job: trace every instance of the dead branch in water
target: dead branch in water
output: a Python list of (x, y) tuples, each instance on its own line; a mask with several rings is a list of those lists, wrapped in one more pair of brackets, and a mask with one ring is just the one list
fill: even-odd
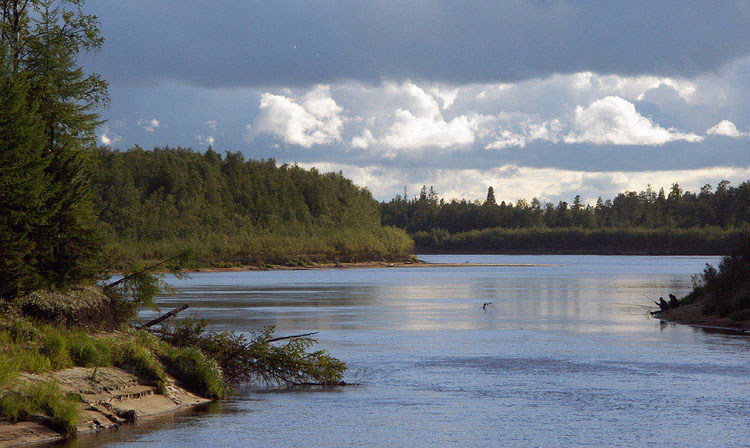
[(148, 322), (141, 327), (145, 329), (158, 324), (169, 318), (173, 317), (180, 312), (188, 308), (189, 306), (188, 304), (184, 304), (179, 307), (172, 310)]

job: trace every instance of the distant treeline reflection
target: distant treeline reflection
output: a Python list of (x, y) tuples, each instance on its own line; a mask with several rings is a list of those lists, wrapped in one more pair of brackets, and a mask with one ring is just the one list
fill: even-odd
[(728, 181), (721, 181), (714, 191), (708, 184), (699, 193), (685, 192), (675, 183), (667, 195), (662, 188), (658, 193), (649, 188), (645, 191), (621, 193), (611, 200), (598, 199), (595, 205), (583, 204), (579, 195), (569, 204), (561, 200), (557, 205), (550, 203), (543, 204), (535, 198), (529, 202), (522, 199), (514, 203), (496, 203), (493, 188), (489, 188), (486, 201), (445, 201), (439, 198), (432, 188), (423, 187), (419, 197), (409, 200), (399, 196), (381, 204), (382, 223), (406, 229), (414, 239), (418, 251), (445, 252), (523, 252), (546, 253), (632, 253), (655, 254), (729, 254), (743, 237), (750, 235), (750, 181), (733, 188)]

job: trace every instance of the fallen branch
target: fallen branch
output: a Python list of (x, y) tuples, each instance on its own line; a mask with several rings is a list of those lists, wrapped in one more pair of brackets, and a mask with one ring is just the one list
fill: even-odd
[(138, 272), (134, 272), (112, 283), (105, 285), (103, 289), (110, 289), (120, 284), (129, 280), (137, 275), (141, 272), (150, 272), (158, 267), (175, 260), (183, 258), (187, 256), (189, 252), (186, 251), (162, 261), (158, 262), (147, 267)]
[(297, 338), (305, 337), (313, 335), (318, 334), (318, 332), (313, 332), (309, 333), (279, 337), (273, 338), (266, 341), (267, 343), (290, 339)]
[(183, 305), (168, 312), (150, 321), (142, 326), (143, 329), (145, 329), (158, 324), (169, 318), (170, 318), (182, 311), (188, 308), (190, 306), (187, 304), (183, 304)]

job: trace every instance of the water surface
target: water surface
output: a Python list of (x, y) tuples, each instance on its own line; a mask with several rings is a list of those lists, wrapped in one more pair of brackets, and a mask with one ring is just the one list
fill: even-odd
[[(661, 324), (647, 315), (652, 300), (671, 292), (679, 296), (690, 291), (690, 276), (718, 257), (564, 256), (459, 256), (422, 256), (430, 262), (533, 263), (554, 265), (542, 267), (511, 267), (409, 268), (201, 273), (173, 283), (183, 294), (158, 300), (163, 309), (189, 302), (194, 315), (209, 318), (214, 329), (248, 332), (274, 324), (279, 335), (318, 331), (319, 347), (348, 362), (347, 380), (362, 385), (334, 389), (273, 392), (241, 387), (232, 398), (199, 412), (182, 414), (141, 426), (79, 439), (77, 446), (144, 446), (155, 447), (230, 446), (747, 446), (750, 442), (750, 339), (738, 336), (707, 334), (687, 327)], [(493, 302), (485, 311), (483, 302)]]

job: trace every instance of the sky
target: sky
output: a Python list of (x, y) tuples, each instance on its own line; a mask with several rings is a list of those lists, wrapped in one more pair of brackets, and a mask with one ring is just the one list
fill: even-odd
[(122, 150), (133, 147), (180, 146), (197, 150), (238, 151), (253, 159), (273, 159), (323, 171), (339, 171), (384, 201), (406, 191), (411, 198), (426, 184), (444, 198), (483, 199), (491, 185), (499, 202), (537, 197), (543, 201), (571, 200), (578, 193), (587, 203), (628, 190), (669, 188), (676, 182), (691, 192), (726, 179), (736, 186), (750, 177), (750, 1), (534, 0), (451, 2), (442, 0), (380, 1), (305, 0), (301, 1), (89, 0), (85, 11), (98, 15), (106, 42), (101, 50), (82, 58), (86, 70), (98, 72), (110, 82), (110, 105), (102, 111), (106, 122), (98, 130), (99, 144)]

